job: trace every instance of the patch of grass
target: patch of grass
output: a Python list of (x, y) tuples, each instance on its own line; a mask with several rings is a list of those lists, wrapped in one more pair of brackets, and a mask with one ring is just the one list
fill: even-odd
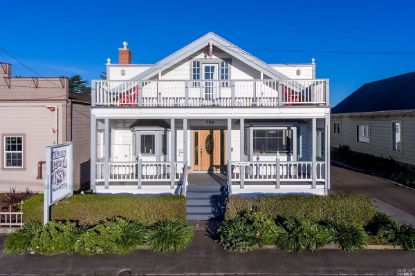
[[(176, 220), (185, 221), (186, 217), (186, 204), (185, 197), (174, 195), (152, 196), (124, 195), (108, 195), (86, 194), (84, 195), (74, 195), (52, 206), (51, 215), (53, 220), (58, 220), (75, 221), (82, 225), (94, 225), (109, 218), (118, 217), (122, 217), (145, 224), (151, 224), (163, 220), (175, 219)], [(41, 222), (43, 218), (43, 195), (37, 194), (25, 201), (23, 205), (23, 218), (25, 222), (32, 221), (37, 221)]]

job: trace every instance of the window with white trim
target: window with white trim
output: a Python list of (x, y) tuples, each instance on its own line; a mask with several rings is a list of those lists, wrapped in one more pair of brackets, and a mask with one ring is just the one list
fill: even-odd
[(333, 125), (333, 133), (337, 134), (341, 134), (341, 126), (340, 122), (334, 122)]
[(287, 129), (254, 129), (253, 132), (253, 154), (258, 155), (265, 154), (288, 153), (292, 154), (293, 144), (292, 146), (293, 141), (292, 136), (293, 138), (293, 130)]
[(392, 133), (393, 151), (401, 151), (402, 149), (402, 139), (401, 126), (401, 122), (392, 122)]
[(370, 141), (369, 126), (367, 125), (358, 125), (357, 128), (357, 141), (360, 142), (365, 143), (369, 143)]
[(192, 61), (192, 69), (191, 73), (192, 77), (192, 80), (194, 80), (193, 85), (193, 87), (198, 87), (200, 86), (200, 82), (201, 72), (200, 61)]
[(4, 150), (4, 168), (23, 168), (23, 158), (24, 154), (23, 149), (23, 145), (24, 141), (23, 136), (4, 136), (4, 142), (3, 146)]
[(228, 83), (229, 77), (229, 60), (224, 60), (220, 62), (220, 78), (222, 86), (223, 87), (229, 87), (229, 81)]
[(141, 154), (155, 155), (155, 135), (141, 135)]

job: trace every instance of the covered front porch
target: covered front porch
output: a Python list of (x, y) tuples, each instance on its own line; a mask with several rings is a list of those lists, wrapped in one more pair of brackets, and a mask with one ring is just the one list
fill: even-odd
[(328, 142), (328, 117), (323, 118), (294, 118), (284, 119), (224, 118), (146, 119), (94, 118), (92, 127), (93, 147), (92, 189), (99, 193), (173, 194), (186, 194), (189, 174), (211, 173), (221, 175), (226, 178), (227, 192), (233, 194), (284, 193), (299, 193), (326, 194), (329, 187), (328, 162), (329, 158), (327, 148)]

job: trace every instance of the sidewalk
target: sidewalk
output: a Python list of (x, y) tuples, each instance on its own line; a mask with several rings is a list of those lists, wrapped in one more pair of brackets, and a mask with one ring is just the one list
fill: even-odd
[[(348, 253), (338, 250), (328, 250), (316, 252), (289, 253), (277, 250), (259, 250), (247, 253), (233, 253), (225, 251), (211, 239), (205, 235), (206, 231), (196, 231), (194, 240), (188, 249), (176, 254), (159, 254), (146, 251), (139, 251), (125, 256), (113, 255), (83, 256), (77, 255), (60, 255), (51, 257), (38, 255), (12, 256), (5, 256), (0, 252), (0, 275), (21, 275), (58, 274), (131, 275), (193, 275), (197, 274), (208, 275), (316, 275), (360, 274), (378, 273), (395, 275), (403, 269), (407, 271), (415, 268), (414, 254), (398, 250), (383, 251), (379, 250), (369, 250), (358, 253)], [(2, 247), (5, 236), (0, 236), (0, 247)], [(124, 270), (124, 274), (117, 274)]]

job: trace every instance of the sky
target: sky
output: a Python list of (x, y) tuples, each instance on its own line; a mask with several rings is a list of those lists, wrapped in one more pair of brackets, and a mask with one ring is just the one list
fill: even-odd
[(314, 1), (310, 0), (282, 1), (215, 1), (135, 1), (131, 0), (115, 1), (104, 0), (96, 1), (78, 0), (66, 1), (50, 0), (24, 1), (1, 1), (0, 61), (13, 64), (12, 74), (19, 76), (68, 76), (79, 74), (87, 80), (97, 79), (104, 70), (107, 57), (117, 63), (117, 53), (123, 41), (127, 41), (133, 53), (133, 63), (154, 63), (210, 31), (214, 32), (268, 63), (309, 63), (314, 56), (317, 64), (317, 78), (330, 78), (331, 105), (334, 106), (364, 83), (408, 72), (415, 71), (415, 1), (396, 0), (392, 1), (380, 0)]

